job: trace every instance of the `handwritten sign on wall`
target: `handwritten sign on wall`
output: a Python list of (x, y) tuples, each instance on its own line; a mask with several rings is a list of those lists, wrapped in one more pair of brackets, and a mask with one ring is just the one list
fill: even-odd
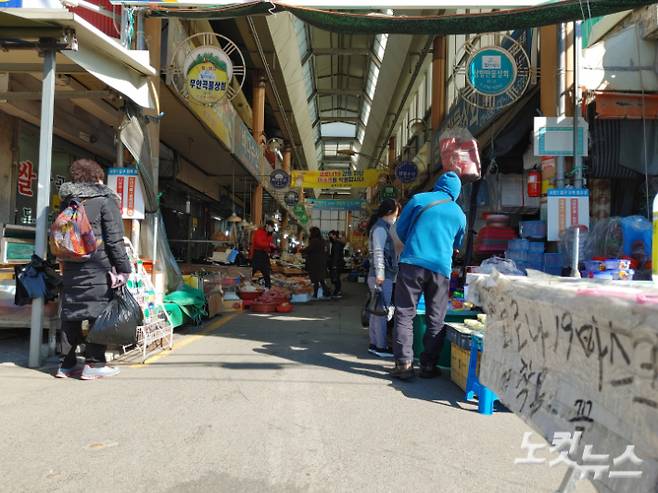
[(658, 475), (658, 306), (646, 303), (646, 288), (621, 287), (607, 288), (560, 278), (511, 278), (495, 274), (475, 280), (469, 286), (469, 298), (487, 312), (487, 326), (480, 375), (481, 382), (496, 392), (504, 404), (550, 440), (556, 432), (582, 432), (582, 442), (593, 446), (595, 452), (618, 456), (630, 445), (634, 445), (636, 454), (643, 460), (641, 478), (624, 480), (602, 477), (594, 481), (611, 491), (622, 492), (655, 491)]

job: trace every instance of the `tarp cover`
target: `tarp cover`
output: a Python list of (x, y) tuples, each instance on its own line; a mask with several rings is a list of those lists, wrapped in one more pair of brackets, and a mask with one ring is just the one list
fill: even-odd
[(586, 3), (581, 0), (567, 0), (526, 8), (518, 8), (487, 13), (432, 16), (394, 16), (353, 13), (296, 7), (277, 2), (256, 2), (225, 7), (180, 7), (151, 5), (150, 15), (172, 17), (222, 19), (258, 15), (268, 15), (280, 12), (290, 12), (300, 19), (314, 26), (327, 31), (356, 34), (379, 34), (377, 33), (439, 35), (496, 32), (549, 25), (611, 14), (653, 4), (656, 0), (590, 0)]

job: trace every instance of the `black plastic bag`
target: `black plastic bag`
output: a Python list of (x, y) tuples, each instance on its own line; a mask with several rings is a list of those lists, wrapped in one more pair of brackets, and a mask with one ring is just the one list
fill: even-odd
[(380, 288), (376, 288), (373, 290), (371, 290), (370, 298), (366, 306), (366, 311), (370, 314), (377, 316), (388, 316), (389, 312), (384, 300), (383, 292)]
[(140, 306), (125, 286), (122, 286), (115, 291), (114, 296), (105, 309), (94, 322), (89, 333), (86, 338), (86, 342), (104, 345), (123, 346), (135, 344), (137, 341), (137, 335), (136, 331), (137, 327), (143, 323), (143, 314)]

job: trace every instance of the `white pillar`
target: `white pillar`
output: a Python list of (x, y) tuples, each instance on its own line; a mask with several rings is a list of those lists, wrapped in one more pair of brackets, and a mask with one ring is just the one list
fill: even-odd
[[(37, 192), (36, 219), (35, 254), (44, 259), (47, 257), (47, 239), (48, 217), (50, 201), (50, 183), (51, 173), (54, 103), (56, 60), (56, 51), (53, 47), (44, 51), (44, 66), (42, 88), (42, 97), (40, 131), (38, 183)], [(31, 324), (28, 366), (32, 368), (39, 367), (41, 362), (41, 345), (43, 326), (44, 304), (44, 298), (33, 299), (31, 314)]]

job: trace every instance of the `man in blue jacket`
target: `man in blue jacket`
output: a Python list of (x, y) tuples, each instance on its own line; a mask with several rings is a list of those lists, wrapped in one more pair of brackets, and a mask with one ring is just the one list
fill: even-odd
[(461, 179), (453, 172), (447, 172), (438, 179), (432, 192), (417, 194), (405, 206), (397, 223), (396, 232), (404, 247), (401, 255), (395, 293), (395, 337), (394, 344), (395, 366), (391, 376), (402, 379), (414, 377), (413, 362), (413, 320), (416, 315), (416, 307), (421, 294), (425, 295), (427, 329), (424, 338), (424, 351), (421, 356), (421, 377), (428, 378), (440, 375), (436, 366), (444, 339), (442, 331), (449, 301), (449, 290), (453, 253), (460, 248), (466, 227), (466, 217), (456, 201), (461, 191)]

